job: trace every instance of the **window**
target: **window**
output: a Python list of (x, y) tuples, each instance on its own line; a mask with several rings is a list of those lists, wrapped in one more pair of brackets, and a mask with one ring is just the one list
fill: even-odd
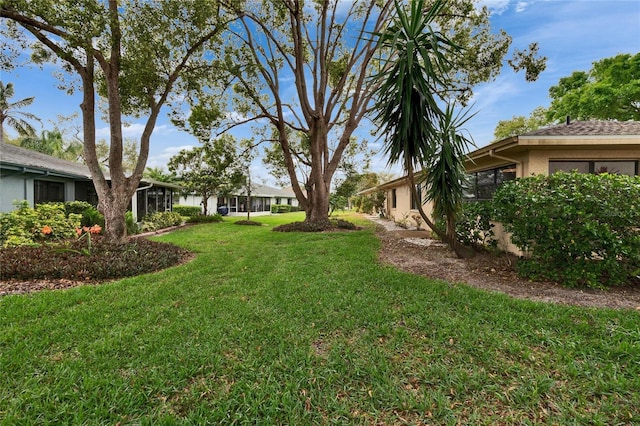
[(392, 193), (391, 198), (392, 206), (390, 207), (395, 208), (397, 207), (397, 191), (396, 189), (392, 189)]
[(57, 182), (38, 180), (34, 180), (34, 205), (50, 202), (65, 202), (65, 184), (62, 182)]
[(503, 182), (515, 179), (516, 177), (516, 164), (511, 164), (503, 167), (491, 169), (474, 173), (468, 175), (468, 181), (464, 193), (465, 199), (470, 200), (487, 200), (492, 199), (493, 195), (497, 189)]
[(576, 170), (581, 173), (607, 173), (633, 176), (639, 174), (638, 167), (638, 161), (629, 160), (625, 161), (621, 160), (605, 160), (583, 161), (549, 161), (549, 173), (551, 174), (560, 171), (568, 172)]

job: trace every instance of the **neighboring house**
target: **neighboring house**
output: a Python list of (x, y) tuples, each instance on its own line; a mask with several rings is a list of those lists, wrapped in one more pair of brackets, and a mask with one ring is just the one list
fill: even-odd
[[(85, 201), (97, 206), (98, 201), (97, 194), (91, 179), (88, 167), (80, 163), (64, 160), (41, 153), (1, 142), (0, 147), (0, 212), (8, 212), (14, 209), (13, 201), (27, 200), (31, 206), (46, 202)], [(172, 209), (174, 193), (181, 188), (177, 185), (143, 179), (132, 199), (130, 209), (133, 213), (134, 220), (139, 220), (147, 214), (160, 211), (168, 211)]]
[[(470, 183), (466, 196), (467, 200), (482, 200), (491, 199), (496, 189), (505, 181), (525, 176), (575, 170), (586, 173), (595, 173), (604, 172), (636, 175), (640, 174), (640, 122), (634, 121), (567, 121), (566, 123), (541, 129), (495, 142), (469, 153), (465, 165), (467, 171), (470, 175)], [(377, 190), (384, 190), (386, 194), (386, 203), (385, 212), (388, 217), (397, 221), (410, 218), (417, 213), (415, 201), (411, 199), (407, 177), (403, 177), (366, 190), (362, 194), (372, 193)], [(425, 205), (424, 209), (429, 215), (432, 210), (432, 205)]]
[[(298, 202), (292, 189), (280, 189), (254, 183), (251, 186), (251, 213), (258, 215), (265, 215), (271, 213), (271, 206), (275, 204), (285, 204), (297, 207)], [(223, 206), (227, 208), (229, 215), (234, 216), (246, 215), (248, 205), (246, 193), (246, 189), (244, 188), (229, 196), (223, 197), (217, 197), (213, 196), (208, 199), (208, 215), (216, 214), (218, 208)], [(178, 204), (190, 206), (202, 206), (202, 197), (195, 195), (189, 195), (187, 196), (180, 196)]]

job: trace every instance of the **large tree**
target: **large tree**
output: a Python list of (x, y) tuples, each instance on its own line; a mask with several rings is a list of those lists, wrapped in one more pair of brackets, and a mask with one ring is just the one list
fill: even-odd
[(30, 113), (19, 110), (32, 104), (35, 98), (31, 97), (26, 98), (14, 102), (10, 102), (10, 98), (14, 97), (14, 88), (12, 83), (3, 84), (0, 80), (0, 142), (5, 142), (4, 133), (4, 125), (5, 123), (17, 131), (22, 136), (35, 136), (35, 130), (28, 120), (35, 121), (40, 121), (36, 116)]
[(559, 83), (548, 90), (552, 101), (547, 114), (549, 120), (558, 121), (564, 121), (567, 116), (580, 120), (596, 119), (605, 120), (640, 120), (640, 53), (634, 55), (622, 54), (594, 62), (592, 69), (587, 72), (581, 71), (573, 72), (571, 76), (560, 79)]
[[(367, 115), (376, 86), (369, 78), (379, 64), (377, 39), (370, 34), (385, 29), (394, 13), (393, 1), (338, 1), (266, 0), (261, 2), (251, 2), (237, 11), (240, 21), (232, 27), (236, 39), (243, 45), (235, 59), (228, 58), (236, 78), (237, 110), (245, 119), (240, 121), (259, 120), (272, 128), (271, 135), (279, 146), (293, 190), (306, 214), (306, 221), (328, 223), (329, 193), (331, 182), (345, 152), (353, 140), (352, 136), (362, 119)], [(456, 57), (450, 71), (448, 94), (453, 94), (464, 101), (470, 97), (472, 85), (496, 77), (512, 39), (504, 31), (497, 34), (491, 31), (487, 8), (477, 9), (472, 0), (451, 0), (435, 19), (444, 32), (453, 33), (453, 42), (466, 47), (463, 54)], [(529, 52), (519, 52), (512, 66), (526, 68), (534, 74), (544, 68), (531, 56), (536, 52), (533, 46)], [(300, 166), (309, 173), (303, 175), (296, 166)]]
[[(67, 75), (75, 77), (65, 83), (68, 90), (78, 90), (83, 94), (81, 104), (83, 127), (84, 159), (90, 170), (99, 200), (99, 208), (105, 216), (105, 236), (111, 240), (120, 241), (126, 236), (125, 211), (143, 175), (149, 152), (150, 137), (163, 106), (179, 101), (179, 97), (171, 98), (172, 95), (205, 79), (212, 85), (215, 81), (215, 58), (221, 45), (219, 37), (226, 26), (219, 2), (212, 0), (177, 1), (173, 0), (45, 0), (41, 1), (19, 0), (4, 0), (0, 6), (0, 16), (7, 21), (3, 35), (32, 50), (32, 60), (38, 62), (49, 60), (60, 60)], [(131, 175), (127, 176), (123, 167), (123, 123), (126, 116), (145, 119), (146, 123), (140, 140), (138, 160)], [(101, 169), (96, 150), (96, 132), (97, 94), (103, 102), (110, 131), (108, 168), (109, 181)], [(3, 67), (13, 67), (16, 60), (0, 60)], [(3, 56), (12, 53), (3, 51)]]

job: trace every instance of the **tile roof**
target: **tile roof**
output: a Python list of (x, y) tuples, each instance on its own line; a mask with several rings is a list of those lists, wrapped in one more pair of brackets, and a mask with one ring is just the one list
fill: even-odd
[(636, 135), (640, 136), (640, 121), (597, 121), (572, 121), (568, 124), (563, 124), (544, 128), (523, 134), (524, 137), (533, 136), (604, 136), (627, 135)]

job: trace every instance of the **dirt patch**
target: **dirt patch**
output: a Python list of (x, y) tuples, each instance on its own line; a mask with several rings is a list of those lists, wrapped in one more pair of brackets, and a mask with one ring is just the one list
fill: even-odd
[(387, 230), (380, 225), (377, 229), (377, 235), (382, 244), (379, 259), (384, 263), (393, 265), (403, 271), (450, 282), (461, 282), (477, 288), (504, 293), (517, 298), (571, 305), (594, 307), (605, 307), (619, 309), (632, 309), (640, 311), (640, 286), (617, 287), (607, 291), (584, 289), (569, 289), (551, 282), (535, 282), (519, 277), (515, 270), (516, 257), (508, 255), (495, 255), (481, 252), (471, 259), (458, 259), (455, 254), (439, 241), (429, 239), (427, 231), (399, 230)]

